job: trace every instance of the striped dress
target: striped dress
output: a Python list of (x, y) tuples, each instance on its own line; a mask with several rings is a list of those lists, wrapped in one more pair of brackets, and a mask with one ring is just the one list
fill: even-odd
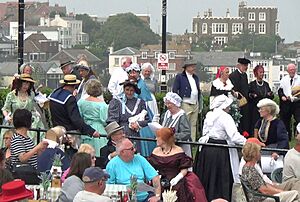
[[(33, 142), (30, 137), (25, 137), (19, 134), (15, 133), (13, 134), (11, 141), (11, 159), (12, 165), (14, 165), (22, 162), (19, 160), (19, 156), (21, 153), (25, 153), (28, 152), (34, 148), (35, 146)], [(35, 168), (37, 168), (37, 154), (36, 154), (29, 159), (28, 159), (27, 163), (34, 167)]]

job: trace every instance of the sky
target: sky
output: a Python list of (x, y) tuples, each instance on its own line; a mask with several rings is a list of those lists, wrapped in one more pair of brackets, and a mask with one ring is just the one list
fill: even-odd
[[(67, 6), (68, 12), (85, 13), (96, 15), (100, 17), (106, 17), (112, 14), (130, 12), (137, 14), (151, 14), (151, 27), (154, 32), (159, 33), (161, 32), (161, 0), (48, 0), (52, 6), (56, 3)], [(198, 15), (203, 16), (204, 12), (210, 8), (213, 10), (213, 16), (225, 16), (227, 8), (229, 8), (231, 16), (237, 16), (238, 10), (238, 4), (241, 0), (167, 0), (167, 32), (170, 32), (174, 34), (183, 34), (187, 28), (190, 33), (192, 29), (192, 18)], [(300, 41), (300, 27), (298, 22), (300, 18), (300, 14), (299, 10), (300, 6), (300, 0), (247, 0), (247, 5), (254, 6), (274, 6), (278, 7), (278, 18), (280, 22), (280, 37), (285, 38), (285, 42), (292, 42), (297, 40)], [(0, 2), (6, 2), (5, 0), (0, 0)]]

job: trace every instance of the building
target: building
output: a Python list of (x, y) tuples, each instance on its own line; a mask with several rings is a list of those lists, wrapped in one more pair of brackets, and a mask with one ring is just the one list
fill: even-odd
[(88, 34), (84, 33), (82, 30), (82, 22), (81, 20), (77, 20), (73, 17), (60, 17), (60, 15), (55, 15), (55, 17), (54, 19), (50, 21), (50, 26), (53, 26), (65, 28), (67, 29), (68, 34), (70, 34), (72, 38), (71, 41), (71, 45), (72, 47), (76, 45), (88, 45), (89, 43), (89, 39)]
[(15, 43), (11, 40), (0, 33), (0, 58), (6, 57), (8, 56), (12, 56), (14, 55), (15, 47)]
[(212, 8), (205, 12), (203, 16), (199, 15), (193, 18), (192, 28), (193, 32), (200, 38), (207, 37), (212, 37), (214, 44), (222, 45), (227, 43), (231, 39), (244, 32), (262, 35), (279, 35), (279, 22), (277, 18), (278, 9), (276, 7), (266, 6), (247, 6), (246, 1), (240, 1), (238, 10), (239, 16), (233, 17), (230, 14), (230, 12), (228, 8), (225, 17), (219, 17), (213, 16)]
[(37, 61), (41, 62), (45, 62), (50, 58), (57, 53), (58, 53), (58, 45), (59, 47), (58, 41), (53, 41), (46, 38), (43, 34), (39, 33), (33, 33), (35, 34), (31, 34), (29, 37), (28, 36), (24, 42), (24, 61), (27, 62), (37, 62)]

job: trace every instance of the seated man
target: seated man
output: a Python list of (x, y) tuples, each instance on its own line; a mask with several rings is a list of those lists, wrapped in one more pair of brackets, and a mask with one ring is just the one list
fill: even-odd
[[(299, 133), (296, 137), (296, 143), (295, 147), (289, 150), (286, 155), (284, 159), (283, 174), (283, 180), (284, 182), (292, 180), (297, 178), (300, 179), (300, 168), (299, 170), (300, 164), (300, 135)], [(298, 131), (298, 127), (297, 125), (297, 129)]]
[(103, 193), (106, 187), (106, 182), (109, 177), (109, 175), (97, 167), (88, 167), (90, 168), (86, 168), (83, 174), (82, 179), (84, 183), (84, 190), (77, 193), (73, 201), (74, 202), (87, 202), (85, 201), (94, 202), (100, 202), (98, 201), (105, 202), (111, 202), (113, 201), (109, 198), (105, 196), (101, 196)]
[(146, 159), (138, 154), (135, 154), (135, 149), (133, 144), (128, 138), (123, 138), (117, 143), (116, 147), (116, 151), (118, 155), (111, 160), (107, 165), (106, 170), (110, 176), (108, 183), (113, 184), (121, 184), (130, 185), (130, 179), (133, 175), (137, 178), (137, 182), (139, 183), (152, 180), (152, 183), (155, 189), (155, 194), (144, 192), (137, 192), (137, 197), (138, 201), (144, 201), (155, 202), (160, 200), (161, 191), (160, 180), (159, 175)]
[(104, 169), (109, 161), (114, 157), (117, 156), (116, 149), (116, 143), (126, 136), (125, 135), (123, 129), (124, 127), (119, 125), (116, 121), (113, 121), (105, 127), (107, 134), (108, 141), (106, 146), (102, 147), (100, 150), (100, 158), (97, 158), (96, 162), (96, 166), (98, 166)]

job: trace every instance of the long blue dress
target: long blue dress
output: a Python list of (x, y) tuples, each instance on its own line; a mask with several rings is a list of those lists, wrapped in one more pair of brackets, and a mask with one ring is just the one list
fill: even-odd
[[(80, 113), (86, 124), (88, 124), (102, 135), (106, 135), (107, 134), (105, 130), (106, 122), (108, 111), (108, 105), (104, 102), (97, 102), (89, 101), (84, 99), (80, 99), (78, 102), (78, 106)], [(107, 144), (107, 140), (108, 141), (106, 137), (95, 138), (88, 136), (81, 136), (81, 143), (86, 143), (92, 145), (95, 149), (96, 153), (96, 157), (100, 157), (100, 149)]]

